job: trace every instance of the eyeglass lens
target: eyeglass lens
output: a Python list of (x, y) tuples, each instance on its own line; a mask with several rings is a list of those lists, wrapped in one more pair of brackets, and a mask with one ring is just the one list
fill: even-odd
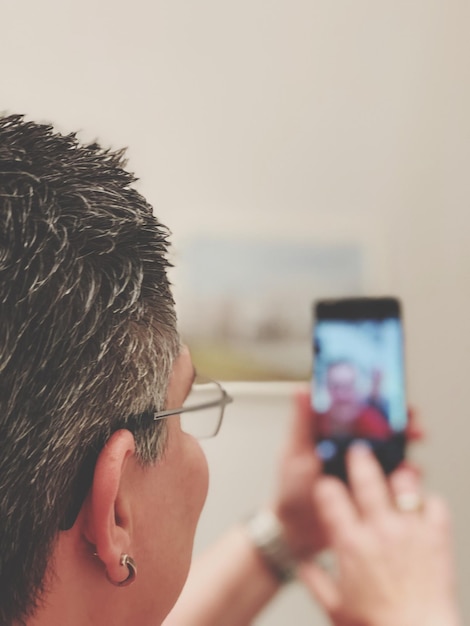
[[(181, 414), (180, 419), (181, 428), (186, 432), (197, 438), (208, 438), (213, 436), (217, 433), (222, 417), (224, 409), (223, 405), (218, 404), (215, 406)], [(213, 382), (196, 382), (183, 405), (184, 408), (195, 407), (213, 402), (216, 404), (221, 397), (221, 390)]]

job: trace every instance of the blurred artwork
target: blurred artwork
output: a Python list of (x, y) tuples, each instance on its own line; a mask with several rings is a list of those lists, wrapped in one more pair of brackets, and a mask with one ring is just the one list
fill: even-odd
[(312, 304), (315, 299), (356, 295), (364, 295), (364, 260), (361, 247), (358, 243), (332, 245), (294, 241), (232, 238), (200, 237), (189, 241), (180, 255), (176, 297), (180, 328), (183, 340), (190, 347), (197, 370), (205, 375), (224, 380), (263, 381), (275, 381), (309, 380), (312, 368)]

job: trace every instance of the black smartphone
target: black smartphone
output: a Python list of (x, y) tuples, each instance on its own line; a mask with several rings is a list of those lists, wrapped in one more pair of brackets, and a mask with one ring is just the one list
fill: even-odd
[(317, 417), (316, 447), (326, 473), (335, 475), (346, 481), (345, 454), (351, 443), (359, 440), (370, 446), (386, 473), (393, 471), (404, 459), (408, 418), (405, 390), (404, 337), (400, 303), (393, 297), (376, 298), (349, 298), (317, 301), (314, 305), (313, 348), (314, 354), (312, 404)]

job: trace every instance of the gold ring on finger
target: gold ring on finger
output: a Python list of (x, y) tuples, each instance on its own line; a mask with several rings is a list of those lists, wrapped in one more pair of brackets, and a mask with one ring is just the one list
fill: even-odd
[(406, 493), (402, 493), (395, 496), (395, 505), (398, 511), (405, 513), (411, 513), (422, 512), (424, 508), (424, 500), (421, 494), (413, 492)]

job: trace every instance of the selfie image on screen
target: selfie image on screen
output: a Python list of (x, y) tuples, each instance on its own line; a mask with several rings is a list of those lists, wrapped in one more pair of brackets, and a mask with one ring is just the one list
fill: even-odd
[[(340, 440), (363, 439), (379, 443), (387, 440), (404, 431), (406, 424), (406, 405), (404, 393), (403, 348), (402, 328), (398, 317), (378, 320), (319, 320), (316, 325), (314, 337), (315, 353), (314, 376), (315, 384), (314, 395), (314, 408), (317, 415), (317, 438), (329, 442)], [(328, 454), (329, 446), (324, 444), (319, 451)]]

